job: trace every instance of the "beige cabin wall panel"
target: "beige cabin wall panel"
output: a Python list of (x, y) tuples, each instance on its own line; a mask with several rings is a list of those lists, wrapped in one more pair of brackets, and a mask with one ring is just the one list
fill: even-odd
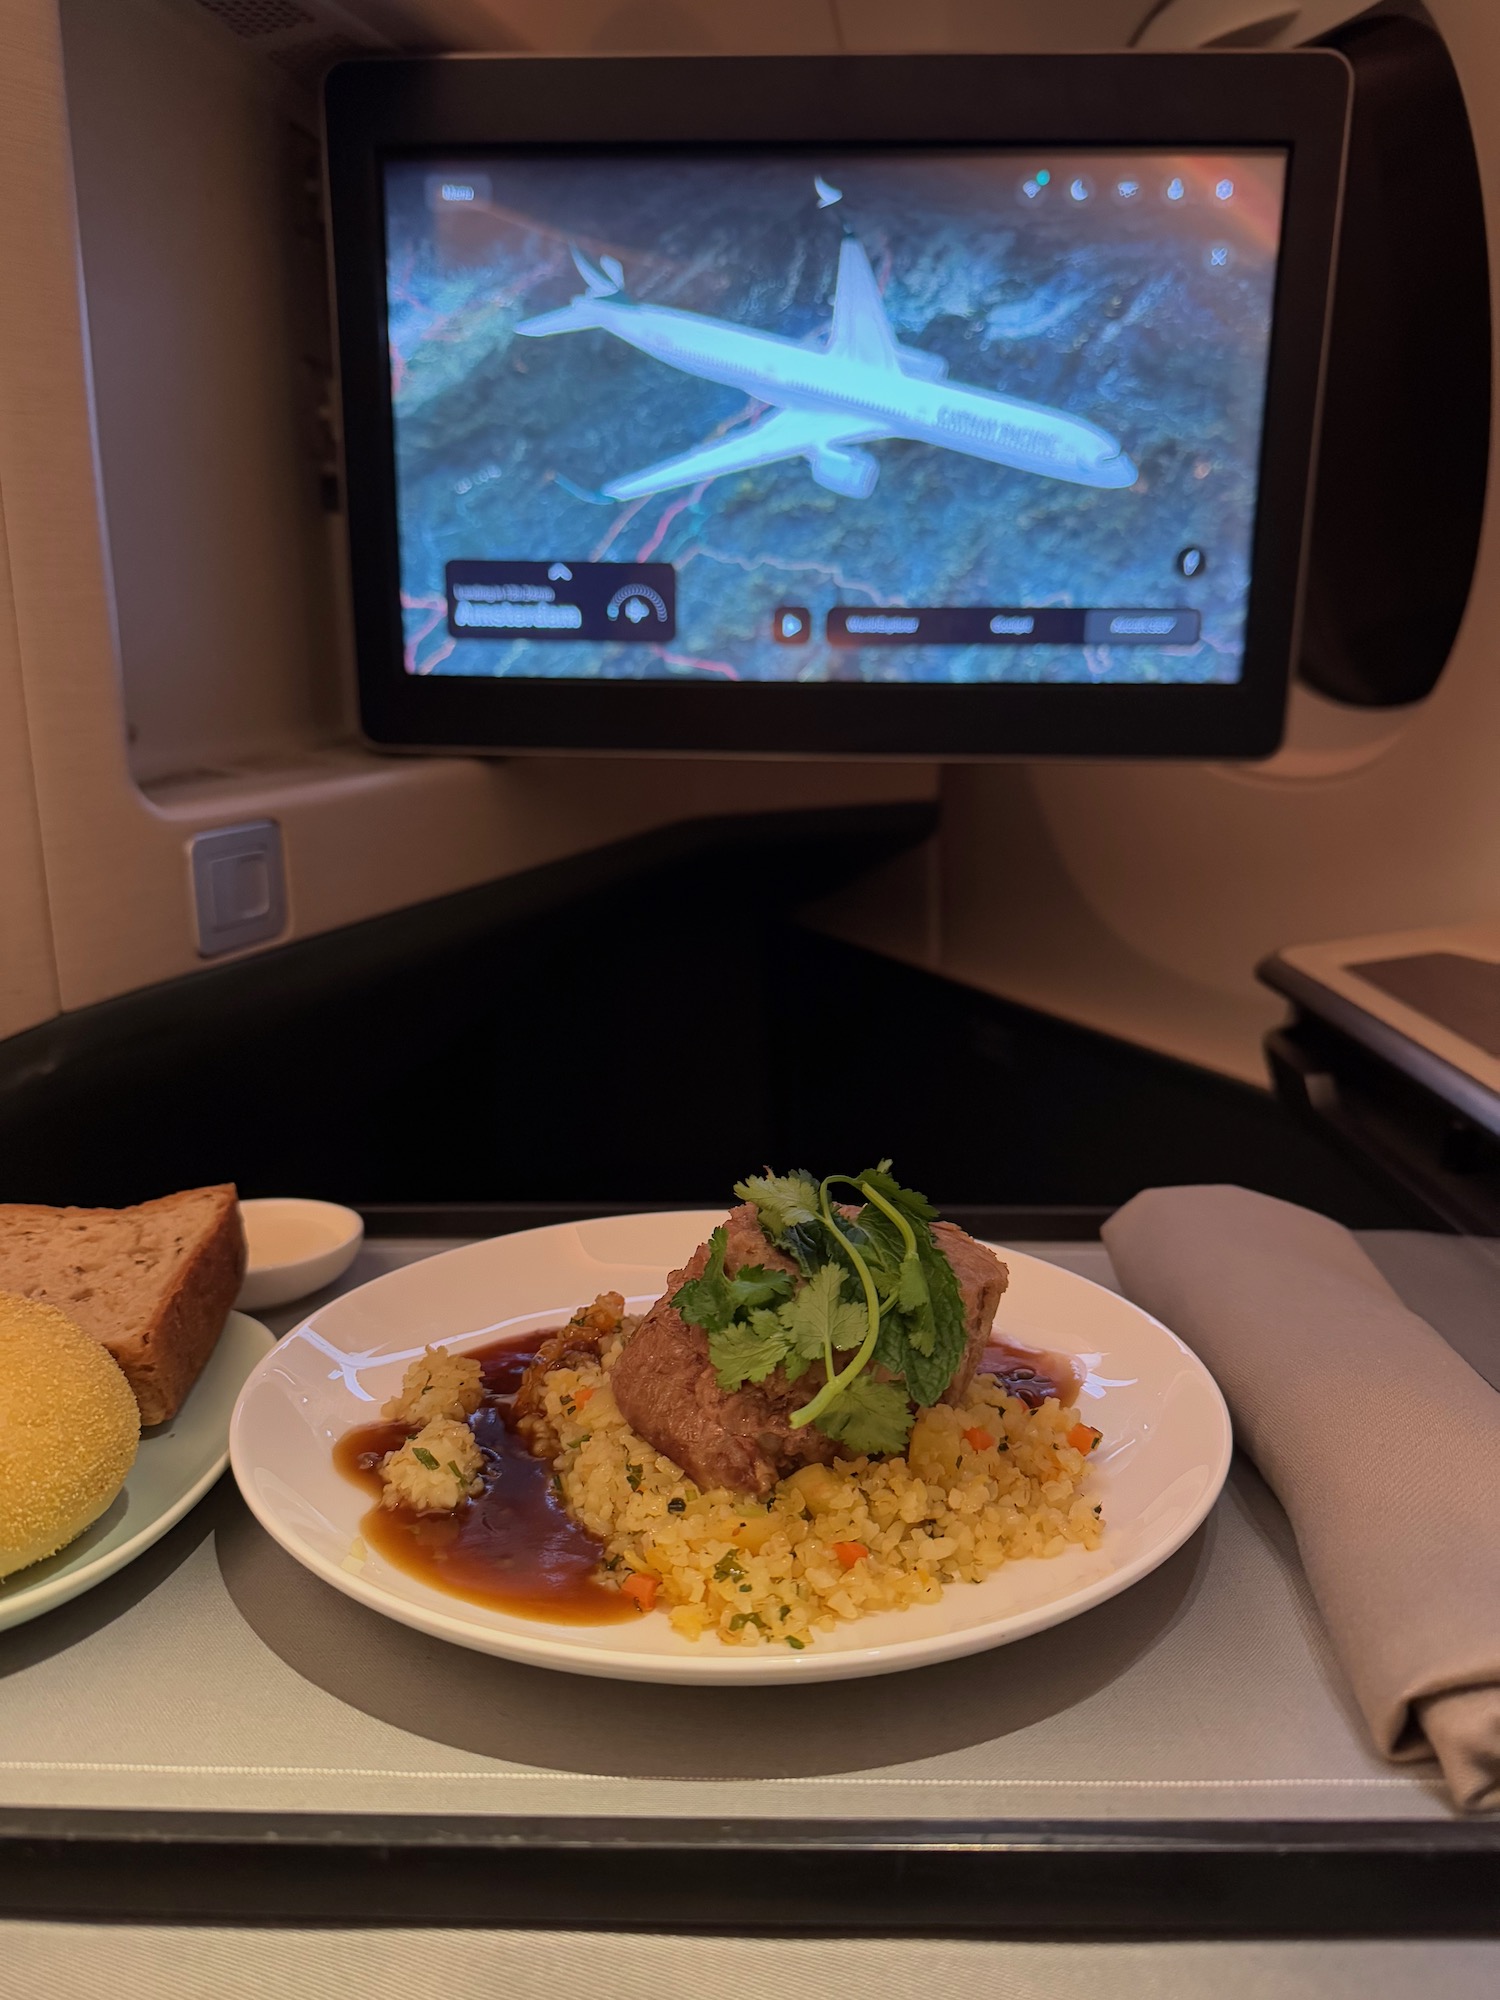
[(45, 887), (42, 849), (34, 794), (17, 639), (3, 524), (3, 494), (0, 490), (0, 1040), (50, 1019), (58, 1011), (58, 995)]
[(154, 0), (61, 0), (59, 14), (103, 497), (132, 771), (141, 782), (267, 755), (353, 727), (352, 707), (333, 614), (332, 535), (319, 506), (315, 410), (327, 382), (328, 341), (318, 206), (303, 183), (318, 172), (314, 103), (297, 101), (287, 81), (207, 17)]
[[(1319, 763), (1294, 750), (1262, 766), (1065, 764), (953, 770), (945, 776), (944, 968), (1016, 997), (1242, 1074), (1263, 1073), (1257, 1040), (1279, 1006), (1256, 986), (1254, 967), (1267, 952), (1294, 942), (1492, 918), (1500, 907), (1500, 449), (1492, 454), (1489, 507), (1469, 609), (1447, 669), (1430, 699), (1393, 722), (1385, 741), (1321, 776), (1308, 774)], [(1430, 0), (1467, 91), (1491, 229), (1491, 283), (1500, 283), (1500, 10), (1468, 0)], [(1351, 718), (1351, 743), (1367, 725)]]
[[(296, 774), (283, 783), (227, 787), (215, 817), (223, 824), (269, 811), (283, 826), (293, 927), (297, 936), (311, 935), (681, 822), (736, 814), (935, 800), (937, 769), (923, 764), (842, 766), (679, 760), (534, 758), (492, 762), (475, 760), (379, 759), (352, 752), (330, 758), (326, 776)], [(185, 839), (179, 834), (177, 892), (185, 924), (187, 915)], [(101, 959), (87, 970), (97, 983), (113, 976)]]
[(0, 220), (0, 483), (7, 510), (19, 648), (53, 926), (59, 1004), (72, 1009), (198, 969), (188, 896), (187, 841), (196, 829), (274, 812), (284, 828), (295, 936), (330, 929), (682, 819), (714, 814), (933, 796), (936, 776), (930, 767), (704, 764), (383, 759), (357, 751), (289, 759), (286, 770), (173, 793), (170, 807), (153, 806), (135, 785), (128, 766), (106, 547), (100, 521), (58, 25), (53, 0), (9, 0), (0, 17)]
[(7, 280), (0, 292), (0, 472), (37, 807), (48, 878), (61, 1005), (98, 985), (83, 969), (102, 958), (128, 968), (122, 986), (150, 976), (152, 965), (180, 966), (183, 925), (180, 896), (167, 908), (159, 890), (164, 831), (144, 807), (127, 774), (110, 602), (99, 524), (56, 14), (49, 0), (11, 0), (0, 12), (0, 259)]

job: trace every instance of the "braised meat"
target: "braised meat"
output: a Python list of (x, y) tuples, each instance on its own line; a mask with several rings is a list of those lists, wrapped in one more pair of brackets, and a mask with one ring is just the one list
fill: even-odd
[[(779, 1369), (762, 1384), (727, 1393), (717, 1384), (705, 1332), (683, 1320), (671, 1302), (684, 1283), (703, 1274), (710, 1252), (701, 1244), (683, 1268), (670, 1274), (664, 1295), (649, 1309), (613, 1370), (611, 1382), (619, 1408), (629, 1424), (656, 1449), (675, 1461), (698, 1485), (764, 1495), (781, 1475), (804, 1463), (830, 1460), (837, 1452), (833, 1442), (812, 1428), (792, 1429), (788, 1416), (808, 1399), (806, 1384), (789, 1385)], [(797, 1274), (795, 1262), (766, 1242), (753, 1207), (745, 1203), (726, 1217), (726, 1273), (757, 1264)]]
[[(632, 1428), (703, 1487), (723, 1487), (760, 1496), (798, 1465), (835, 1458), (840, 1447), (812, 1426), (792, 1428), (789, 1416), (806, 1403), (823, 1374), (817, 1368), (790, 1385), (779, 1368), (762, 1383), (726, 1393), (717, 1383), (704, 1331), (684, 1321), (671, 1302), (684, 1283), (703, 1274), (710, 1255), (706, 1243), (669, 1279), (665, 1293), (647, 1313), (612, 1371), (611, 1382), (619, 1408)], [(957, 1401), (975, 1373), (1006, 1278), (1005, 1267), (987, 1250), (952, 1224), (938, 1223), (934, 1233), (956, 1274), (965, 1305), (969, 1344), (944, 1400)], [(733, 1209), (726, 1218), (725, 1272), (731, 1276), (749, 1264), (797, 1274), (795, 1262), (766, 1241), (752, 1204)]]
[(965, 1354), (941, 1400), (949, 1404), (959, 1404), (977, 1370), (987, 1344), (999, 1302), (1008, 1284), (1008, 1268), (994, 1253), (952, 1222), (940, 1219), (932, 1224), (933, 1238), (954, 1271), (964, 1303), (968, 1338)]

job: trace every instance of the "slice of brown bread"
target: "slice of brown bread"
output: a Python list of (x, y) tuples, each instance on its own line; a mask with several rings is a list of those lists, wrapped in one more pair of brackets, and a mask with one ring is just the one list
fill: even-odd
[(106, 1348), (120, 1366), (136, 1398), (143, 1426), (160, 1424), (176, 1414), (217, 1341), (244, 1275), (246, 1250), (235, 1186), (225, 1185), (186, 1191), (124, 1209), (59, 1208), (0, 1203), (0, 1291), (40, 1300), (59, 1309)]

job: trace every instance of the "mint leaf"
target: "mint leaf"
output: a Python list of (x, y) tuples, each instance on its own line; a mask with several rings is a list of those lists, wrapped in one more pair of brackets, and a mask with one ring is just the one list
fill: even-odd
[[(719, 1387), (727, 1393), (737, 1390), (746, 1382), (758, 1383), (766, 1379), (789, 1355), (790, 1337), (776, 1314), (762, 1310), (755, 1313), (750, 1324), (734, 1324), (723, 1330), (710, 1332), (708, 1338), (709, 1355)], [(799, 1374), (806, 1366), (805, 1362), (798, 1369)]]
[(908, 1320), (908, 1354), (903, 1376), (914, 1400), (923, 1407), (937, 1402), (952, 1379), (966, 1350), (968, 1334), (963, 1299), (956, 1277), (948, 1261), (925, 1226), (918, 1230), (918, 1253), (931, 1300), (927, 1312)]
[(904, 1377), (910, 1349), (905, 1320), (898, 1313), (887, 1313), (882, 1319), (879, 1333), (871, 1359), (872, 1366), (884, 1369), (892, 1375)]
[(871, 1265), (883, 1305), (881, 1333), (873, 1359), (890, 1372), (903, 1377), (913, 1399), (922, 1407), (938, 1401), (951, 1380), (967, 1347), (967, 1331), (962, 1296), (952, 1270), (929, 1226), (936, 1213), (921, 1192), (901, 1187), (889, 1172), (889, 1160), (879, 1166), (856, 1177), (905, 1218), (915, 1243), (915, 1253), (908, 1249), (898, 1224), (869, 1200), (859, 1213), (858, 1229), (871, 1245), (866, 1257), (880, 1256), (880, 1268)]
[(891, 1160), (883, 1159), (876, 1168), (864, 1171), (852, 1177), (858, 1183), (869, 1185), (914, 1222), (930, 1223), (938, 1218), (938, 1212), (919, 1191), (902, 1187), (890, 1174)]
[(871, 1203), (865, 1203), (852, 1221), (846, 1225), (848, 1235), (864, 1256), (883, 1299), (894, 1299), (899, 1288), (901, 1266), (906, 1254), (905, 1243), (896, 1224)]
[(897, 1385), (874, 1381), (867, 1372), (850, 1381), (816, 1419), (816, 1426), (825, 1434), (843, 1443), (850, 1452), (860, 1455), (898, 1454), (904, 1450), (913, 1420), (908, 1398)]
[(929, 1288), (918, 1254), (904, 1256), (900, 1268), (897, 1295), (897, 1303), (901, 1311), (908, 1314), (921, 1312), (930, 1306)]
[(792, 1300), (780, 1307), (779, 1318), (787, 1333), (790, 1348), (808, 1362), (824, 1360), (827, 1346), (838, 1352), (859, 1346), (869, 1328), (865, 1308), (843, 1297), (844, 1271), (831, 1262), (816, 1270)]

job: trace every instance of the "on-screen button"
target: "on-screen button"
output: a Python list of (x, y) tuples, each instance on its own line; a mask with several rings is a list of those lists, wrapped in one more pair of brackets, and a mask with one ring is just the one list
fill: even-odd
[(1084, 618), (1084, 643), (1091, 645), (1152, 645), (1185, 646), (1197, 644), (1200, 636), (1200, 615), (1197, 610), (1144, 609), (1088, 610)]

